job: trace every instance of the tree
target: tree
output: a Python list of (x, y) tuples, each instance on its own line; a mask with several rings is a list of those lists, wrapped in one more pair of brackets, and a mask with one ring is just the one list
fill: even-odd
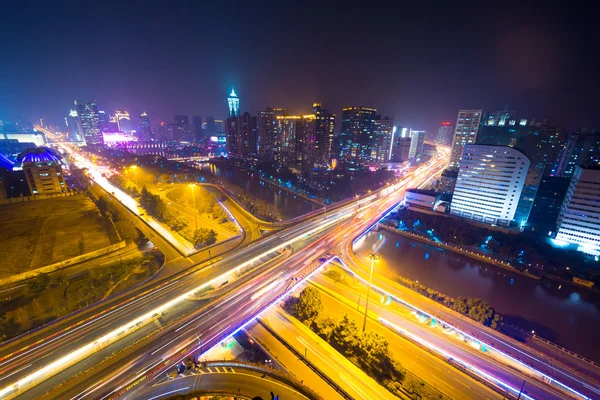
[(362, 334), (360, 338), (359, 349), (359, 358), (360, 362), (372, 371), (377, 377), (381, 378), (385, 375), (389, 375), (391, 369), (392, 363), (389, 353), (388, 343), (384, 336), (372, 331), (367, 331)]
[(37, 293), (47, 289), (50, 283), (50, 279), (48, 274), (46, 273), (40, 273), (31, 279), (28, 283), (28, 287), (30, 292)]
[(359, 346), (359, 340), (358, 329), (354, 320), (350, 320), (347, 313), (337, 326), (333, 330), (331, 336), (332, 343), (341, 350), (347, 354), (352, 355), (356, 354)]
[(199, 228), (194, 231), (192, 239), (193, 244), (197, 247), (210, 245), (216, 242), (216, 233), (213, 229)]
[(124, 221), (119, 221), (115, 223), (115, 227), (121, 236), (122, 239), (128, 242), (132, 242), (137, 243), (140, 237), (140, 233), (137, 228), (135, 228), (130, 222), (122, 220)]
[(331, 336), (333, 331), (337, 325), (337, 321), (328, 315), (321, 318), (317, 318), (314, 325), (315, 330), (317, 334), (327, 341), (331, 340)]
[(320, 294), (316, 288), (309, 286), (300, 292), (298, 303), (296, 307), (297, 311), (297, 316), (299, 320), (303, 321), (311, 321), (315, 320), (319, 313), (322, 311), (323, 307)]

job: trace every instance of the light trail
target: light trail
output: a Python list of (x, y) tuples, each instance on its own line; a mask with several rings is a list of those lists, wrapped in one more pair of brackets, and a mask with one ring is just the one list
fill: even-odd
[[(470, 364), (463, 360), (418, 336), (381, 317), (377, 318), (381, 323), (390, 327), (401, 333), (403, 336), (407, 336), (418, 343), (438, 353), (450, 361), (454, 361), (483, 378), (487, 381), (507, 389), (514, 394), (519, 394), (520, 390), (484, 371)], [(531, 400), (535, 400), (534, 398), (524, 393), (520, 393), (522, 398)]]
[[(307, 233), (302, 233), (294, 238), (272, 248), (245, 262), (208, 282), (202, 284), (124, 325), (64, 356), (9, 385), (0, 390), (0, 398), (13, 398), (41, 382), (46, 380), (72, 365), (86, 358), (110, 344), (126, 336), (134, 330), (130, 329), (155, 319), (156, 315), (161, 315), (171, 308), (177, 305), (198, 291), (217, 282), (232, 273), (236, 272), (269, 254), (301, 240)], [(308, 234), (313, 234), (355, 214), (355, 210), (350, 210), (331, 220), (323, 223), (315, 228), (309, 230)]]
[[(533, 378), (541, 379), (540, 381), (551, 386), (556, 383), (558, 387), (554, 386), (558, 389), (568, 393), (569, 395), (586, 400), (593, 400), (575, 389), (540, 371), (526, 364), (504, 352), (476, 338), (470, 334), (439, 318), (425, 311), (376, 285), (372, 284), (372, 288), (388, 296), (410, 308), (419, 312), (441, 323), (452, 327), (455, 331), (459, 332), (473, 341), (488, 346), (489, 351), (494, 351), (506, 358), (517, 364), (521, 367), (522, 371), (527, 373)], [(340, 259), (339, 261), (349, 273), (367, 285), (369, 285), (368, 281), (357, 274), (353, 271)]]

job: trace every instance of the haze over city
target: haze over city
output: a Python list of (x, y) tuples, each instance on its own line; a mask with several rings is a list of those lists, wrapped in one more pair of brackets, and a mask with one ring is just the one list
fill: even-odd
[(228, 3), (224, 5), (178, 2), (147, 7), (145, 3), (102, 2), (84, 6), (74, 2), (51, 4), (12, 2), (4, 8), (8, 17), (0, 28), (3, 52), (10, 62), (0, 65), (0, 116), (9, 117), (23, 114), (33, 120), (45, 115), (53, 125), (61, 122), (65, 107), (76, 98), (96, 100), (103, 110), (126, 109), (137, 114), (144, 110), (155, 120), (170, 120), (173, 114), (225, 116), (222, 97), (234, 87), (244, 99), (242, 110), (254, 112), (267, 106), (282, 106), (301, 114), (309, 111), (313, 102), (318, 100), (334, 111), (353, 104), (370, 105), (405, 125), (432, 132), (440, 121), (453, 119), (457, 104), (464, 108), (500, 109), (507, 102), (522, 114), (574, 129), (588, 125), (598, 126), (598, 62), (591, 10), (547, 3), (542, 7), (510, 2), (487, 10), (478, 3), (466, 3), (460, 7), (447, 3), (429, 7), (406, 3), (377, 5), (321, 3), (313, 8), (301, 2), (279, 3)]

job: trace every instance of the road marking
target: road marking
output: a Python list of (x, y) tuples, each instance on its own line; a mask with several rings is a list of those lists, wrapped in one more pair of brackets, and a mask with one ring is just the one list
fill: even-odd
[(189, 389), (189, 387), (185, 387), (185, 388), (176, 389), (168, 392), (162, 393), (164, 394), (157, 395), (147, 399), (148, 400), (152, 400), (174, 393)]
[(165, 347), (185, 334), (186, 333), (182, 333), (182, 334), (178, 336), (172, 340), (168, 342), (164, 345), (158, 349), (151, 353), (151, 355), (153, 355), (164, 348)]
[(31, 366), (33, 364), (30, 364), (17, 370), (1, 378), (0, 377), (0, 381), (1, 381), (23, 370)]

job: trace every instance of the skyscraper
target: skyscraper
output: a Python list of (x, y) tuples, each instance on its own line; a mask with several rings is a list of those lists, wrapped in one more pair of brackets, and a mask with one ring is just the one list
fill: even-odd
[(269, 159), (273, 159), (273, 146), (276, 134), (277, 125), (274, 110), (268, 106), (266, 109), (258, 113), (258, 152), (259, 156)]
[(85, 141), (89, 145), (103, 144), (103, 136), (99, 124), (99, 113), (97, 107), (96, 102), (92, 101), (88, 103), (83, 103), (76, 99), (74, 103), (78, 115), (80, 119)]
[(248, 157), (248, 156), (253, 157), (257, 155), (257, 141), (258, 137), (257, 128), (257, 118), (246, 112), (240, 116), (232, 117), (228, 118), (226, 137), (227, 145), (227, 151), (229, 155)]
[(425, 131), (419, 131), (410, 129), (410, 133), (411, 141), (409, 152), (409, 160), (418, 162), (423, 156), (424, 141), (425, 135)]
[(600, 171), (597, 167), (587, 168), (576, 166), (558, 218), (558, 231), (556, 239), (571, 244), (578, 245), (578, 250), (596, 256), (600, 255), (600, 209), (598, 205), (600, 201)]
[(399, 136), (394, 140), (395, 142), (393, 147), (390, 161), (395, 162), (405, 162), (409, 160), (409, 154), (411, 145), (411, 141), (412, 141), (410, 137), (405, 137)]
[(240, 100), (233, 89), (228, 97), (229, 117), (231, 118), (235, 117), (240, 116)]
[(132, 127), (131, 119), (129, 113), (126, 111), (122, 111), (118, 110), (115, 112), (116, 122), (117, 120), (118, 130), (121, 132), (129, 133), (133, 130)]
[(370, 160), (373, 140), (373, 122), (376, 118), (377, 114), (377, 110), (372, 108), (352, 106), (343, 108), (342, 113), (341, 140), (341, 149), (342, 155), (346, 158), (357, 160)]
[(146, 112), (142, 112), (140, 116), (140, 132), (138, 136), (140, 139), (145, 140), (150, 140), (152, 137), (152, 128), (150, 120)]
[(452, 152), (449, 166), (452, 168), (457, 168), (460, 166), (460, 162), (464, 146), (468, 144), (474, 144), (476, 139), (480, 124), (483, 110), (480, 109), (476, 110), (459, 110), (454, 134), (452, 144)]
[(465, 144), (451, 205), (451, 214), (487, 224), (507, 226), (513, 221), (529, 167), (530, 161), (522, 152), (509, 147)]
[(215, 118), (212, 116), (207, 116), (206, 121), (206, 136), (211, 137), (209, 136), (214, 136), (216, 132), (215, 122)]
[(273, 148), (274, 158), (277, 163), (284, 166), (292, 168), (298, 168), (296, 161), (296, 138), (298, 129), (302, 130), (302, 116), (276, 116), (276, 121), (277, 125), (275, 138), (273, 144)]
[(600, 132), (591, 131), (589, 132), (581, 132), (570, 134), (567, 139), (556, 173), (557, 175), (565, 177), (570, 177), (574, 175), (576, 165), (587, 167), (599, 165), (600, 157)]
[(395, 129), (393, 120), (386, 117), (383, 119), (379, 118), (374, 121), (373, 134), (373, 143), (371, 156), (371, 160), (375, 162), (387, 162), (391, 160), (396, 131)]
[(175, 124), (174, 140), (183, 141), (189, 141), (191, 138), (190, 132), (189, 115), (174, 115), (174, 126)]
[(66, 118), (66, 122), (69, 134), (69, 140), (75, 142), (84, 142), (84, 134), (82, 125), (80, 119), (76, 110), (72, 109), (69, 114)]
[(202, 139), (204, 135), (203, 128), (202, 120), (201, 116), (193, 116), (192, 121), (192, 128), (194, 139), (198, 141)]
[(452, 141), (453, 127), (449, 121), (444, 121), (446, 122), (442, 122), (438, 129), (436, 137), (436, 143), (440, 145), (447, 146), (451, 145)]
[(335, 114), (330, 113), (322, 108), (321, 103), (313, 103), (314, 126), (314, 140), (311, 140), (309, 153), (311, 153), (310, 160), (313, 164), (313, 166), (322, 167), (328, 166), (330, 164), (332, 157), (332, 151), (335, 128)]

